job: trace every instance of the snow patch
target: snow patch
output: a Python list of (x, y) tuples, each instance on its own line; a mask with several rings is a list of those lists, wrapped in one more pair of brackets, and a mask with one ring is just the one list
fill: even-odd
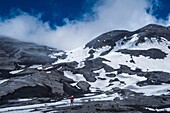
[(170, 108), (165, 108), (159, 109), (155, 108), (157, 109), (147, 107), (144, 109), (147, 109), (151, 111), (159, 112), (166, 111), (166, 112), (170, 111)]
[(48, 66), (50, 67), (46, 67), (44, 70), (52, 69), (54, 67), (52, 66)]
[(45, 72), (49, 74), (52, 72), (50, 71)]
[(62, 52), (56, 52), (58, 53), (54, 53), (47, 55), (51, 58), (54, 58), (55, 59), (60, 56), (62, 56), (66, 53)]
[(43, 69), (42, 65), (41, 67), (36, 68), (39, 70), (43, 70)]
[[(134, 34), (133, 36), (126, 38), (128, 37), (123, 37), (125, 38), (120, 40), (116, 42), (116, 46), (114, 47), (114, 51), (116, 51), (120, 49), (125, 49), (134, 47), (137, 45), (135, 45), (138, 40), (139, 39), (138, 34)], [(129, 38), (131, 38), (129, 41), (125, 42), (124, 39), (128, 39)]]
[(95, 48), (95, 53), (93, 54), (94, 56), (94, 58), (96, 58), (100, 56), (100, 54), (104, 52), (109, 50), (110, 48), (111, 50), (111, 46), (103, 46), (102, 48), (96, 49)]
[(35, 65), (28, 67), (31, 69), (35, 69), (43, 66), (41, 65)]
[(82, 74), (74, 74), (70, 71), (64, 71), (64, 76), (66, 76), (68, 78), (73, 79), (73, 80), (78, 82), (79, 81), (86, 81), (86, 80), (83, 76)]
[(23, 71), (25, 69), (20, 69), (22, 70), (15, 70), (8, 73), (12, 74), (16, 74)]
[[(13, 107), (1, 108), (0, 111), (2, 113), (25, 113), (30, 112), (30, 111), (35, 109), (36, 108), (46, 109), (46, 107), (53, 106), (57, 107), (61, 107), (70, 106), (70, 101), (69, 99), (65, 99), (57, 102), (49, 103), (38, 104), (30, 105), (23, 106)], [(74, 104), (75, 105), (81, 105), (85, 103), (83, 102), (96, 101), (112, 100), (117, 97), (119, 97), (121, 99), (122, 99), (116, 92), (115, 94), (109, 95), (109, 96), (105, 94), (95, 95), (90, 97), (76, 98), (75, 97)], [(39, 112), (37, 113), (41, 113), (41, 111), (34, 111), (36, 112), (32, 112), (34, 113)]]
[(102, 94), (101, 94), (93, 96), (80, 98), (80, 101), (86, 102), (93, 101), (101, 101), (112, 100), (116, 98), (117, 97), (119, 97), (121, 99), (123, 98), (117, 93), (115, 93), (110, 95)]
[(88, 48), (83, 49), (85, 48), (83, 47), (81, 47), (74, 50), (70, 51), (68, 51), (66, 53), (67, 56), (66, 59), (59, 59), (55, 62), (51, 64), (54, 65), (59, 63), (70, 62), (74, 61), (78, 62), (83, 61), (88, 57), (90, 56), (88, 52), (89, 52), (90, 49)]
[[(141, 71), (159, 71), (170, 72), (170, 63), (167, 62), (170, 62), (170, 51), (167, 50), (166, 54), (167, 53), (168, 53), (167, 57), (163, 59), (150, 59), (149, 57), (141, 56), (141, 55), (138, 57), (134, 56), (131, 58), (131, 56), (129, 55), (116, 52), (112, 51), (112, 52), (104, 56), (101, 57), (104, 58), (110, 61), (112, 62), (110, 62), (103, 61), (103, 63), (105, 63), (110, 66), (116, 69), (120, 68), (120, 64), (123, 65), (125, 65), (131, 68), (132, 69), (134, 69), (139, 68), (143, 70)], [(135, 63), (131, 63), (130, 60), (132, 60), (133, 57), (133, 59)], [(164, 50), (166, 50), (165, 48)]]
[(82, 68), (86, 65), (85, 64), (82, 60), (81, 62), (79, 62), (77, 67), (75, 68)]
[(148, 96), (157, 95), (158, 96), (163, 94), (166, 95), (170, 94), (170, 92), (167, 91), (170, 90), (170, 84), (164, 84), (162, 85), (152, 85), (144, 86), (140, 87), (136, 85), (133, 85), (133, 88), (132, 86), (130, 87), (126, 87), (133, 91), (137, 92), (138, 93), (144, 93), (144, 95)]
[(10, 79), (3, 79), (5, 80), (0, 80), (0, 84), (1, 84), (9, 80)]

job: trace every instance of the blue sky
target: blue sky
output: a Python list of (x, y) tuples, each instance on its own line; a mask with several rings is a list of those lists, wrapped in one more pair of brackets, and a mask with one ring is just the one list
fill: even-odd
[(158, 19), (162, 19), (167, 20), (170, 13), (170, 0), (151, 0), (151, 2), (153, 6), (150, 10), (153, 12), (151, 12), (153, 16), (154, 16)]
[(170, 21), (169, 15), (170, 11), (170, 0), (0, 0), (0, 35), (16, 38), (23, 41), (28, 41), (46, 45), (59, 48), (60, 49), (68, 50), (76, 48), (86, 43), (100, 34), (111, 30), (118, 29), (134, 30), (139, 28), (145, 25), (152, 23), (164, 25), (169, 25)]
[(10, 2), (6, 0), (1, 0), (0, 3), (0, 13), (1, 17), (10, 18), (20, 14), (23, 12), (25, 12), (31, 15), (35, 16), (37, 15), (41, 15), (41, 18), (44, 22), (49, 21), (51, 26), (55, 25), (59, 26), (63, 26), (61, 25), (65, 24), (64, 19), (67, 18), (70, 20), (77, 20), (81, 19), (84, 13), (92, 13), (93, 11), (91, 10), (92, 8), (98, 0), (10, 0)]
[[(92, 9), (97, 3), (102, 2), (102, 0), (10, 0), (10, 2), (6, 0), (1, 0), (0, 3), (0, 16), (6, 18), (10, 18), (23, 13), (21, 12), (25, 12), (29, 14), (34, 16), (39, 15), (41, 15), (41, 18), (43, 21), (44, 22), (48, 21), (49, 22), (51, 27), (53, 27), (53, 25), (61, 26), (65, 24), (64, 19), (75, 20), (80, 20), (83, 16), (83, 14), (87, 13), (93, 16), (93, 12), (94, 13)], [(166, 20), (169, 15), (170, 11), (170, 0), (148, 0), (152, 5), (152, 7), (150, 7), (147, 9), (146, 10), (158, 19), (162, 19)]]

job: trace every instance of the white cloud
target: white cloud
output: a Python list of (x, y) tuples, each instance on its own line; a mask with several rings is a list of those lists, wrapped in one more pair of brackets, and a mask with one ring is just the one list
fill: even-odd
[[(48, 23), (43, 23), (40, 19), (39, 17), (34, 17), (27, 14), (25, 14), (9, 19), (0, 22), (0, 34), (3, 35), (16, 38), (23, 41), (29, 41), (54, 47), (61, 49), (68, 50), (76, 48), (85, 44), (97, 36), (105, 32), (112, 30), (119, 29), (134, 30), (139, 28), (150, 23), (156, 23), (157, 20), (149, 14), (146, 13), (146, 8), (149, 7), (149, 3), (147, 1), (143, 0), (105, 0), (101, 5), (94, 7), (95, 15), (96, 13), (96, 17), (93, 21), (87, 22), (89, 21), (76, 21), (74, 22), (68, 21), (66, 25), (59, 27), (58, 26), (56, 30), (51, 29)], [(92, 18), (90, 17), (85, 16), (84, 20), (89, 20), (86, 18)]]

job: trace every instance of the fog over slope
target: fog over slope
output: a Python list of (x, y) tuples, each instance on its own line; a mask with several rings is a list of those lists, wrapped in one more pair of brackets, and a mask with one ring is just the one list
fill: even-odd
[[(170, 25), (170, 21), (169, 16), (165, 19), (167, 20), (156, 19), (155, 16), (152, 16), (153, 11), (147, 12), (147, 9), (152, 9), (152, 5), (149, 1), (151, 0), (141, 0), (143, 1), (130, 0), (126, 1), (122, 0), (99, 0), (92, 8), (93, 14), (89, 13), (83, 14), (82, 18), (73, 20), (69, 20), (67, 17), (62, 20), (66, 23), (62, 26), (59, 26), (56, 24), (53, 25), (54, 29), (50, 27), (50, 21), (43, 22), (41, 15), (41, 13), (36, 15), (31, 15), (25, 12), (20, 11), (20, 15), (13, 16), (12, 18), (0, 17), (0, 35), (11, 37), (18, 39), (22, 41), (27, 41), (45, 45), (65, 50), (71, 50), (79, 47), (80, 46), (85, 44), (99, 35), (110, 30), (128, 30), (132, 31), (137, 29), (150, 23), (153, 23), (161, 25), (166, 25), (164, 26)], [(14, 14), (17, 12), (13, 12)]]

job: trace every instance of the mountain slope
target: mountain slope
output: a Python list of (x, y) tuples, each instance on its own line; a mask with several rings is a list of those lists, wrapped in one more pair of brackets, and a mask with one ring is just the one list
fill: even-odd
[[(8, 100), (17, 98), (42, 97), (54, 98), (55, 96), (59, 100), (69, 96), (73, 94), (77, 97), (82, 97), (86, 98), (87, 93), (90, 100), (113, 100), (117, 97), (122, 106), (126, 107), (127, 111), (134, 110), (146, 110), (145, 108), (151, 109), (156, 107), (163, 109), (170, 105), (170, 100), (169, 96), (170, 92), (170, 31), (169, 27), (165, 27), (158, 25), (151, 24), (135, 31), (116, 30), (105, 33), (92, 40), (84, 46), (71, 51), (63, 52), (65, 51), (51, 51), (55, 49), (50, 49), (50, 53), (44, 52), (50, 61), (44, 60), (42, 61), (47, 61), (46, 63), (42, 62), (37, 67), (36, 62), (29, 63), (31, 57), (27, 57), (27, 60), (23, 64), (22, 56), (16, 60), (18, 65), (27, 65), (24, 67), (20, 67), (21, 70), (17, 71), (16, 67), (11, 69), (6, 75), (7, 76), (12, 72), (14, 77), (9, 77), (6, 79), (2, 78), (0, 86), (1, 91), (0, 96), (2, 100)], [(34, 94), (30, 94), (27, 96), (23, 96), (23, 93), (31, 90), (26, 88), (27, 86), (36, 88), (32, 90), (40, 90)], [(32, 56), (36, 55), (37, 56), (32, 58), (38, 58), (42, 55), (32, 50), (29, 55), (22, 54), (25, 56)], [(144, 100), (135, 107), (133, 103), (141, 100), (142, 99)], [(43, 49), (37, 45), (36, 50), (38, 51)], [(2, 55), (7, 55), (3, 52), (1, 52)], [(18, 83), (19, 87), (14, 87)], [(25, 48), (25, 42), (24, 44), (22, 48)], [(127, 107), (131, 105), (131, 109)], [(110, 109), (116, 110), (115, 109), (107, 107)], [(30, 102), (34, 103), (36, 102), (32, 101)], [(148, 98), (149, 100), (149, 106), (148, 103)], [(44, 95), (43, 89), (45, 91)], [(3, 68), (2, 72), (4, 72)]]
[[(169, 28), (151, 24), (133, 32), (125, 31), (113, 31), (103, 34), (90, 42), (84, 48), (68, 53), (68, 57), (63, 61), (58, 62), (74, 61), (78, 61), (79, 65), (83, 65), (76, 70), (88, 70), (88, 76), (84, 73), (78, 72), (83, 75), (86, 81), (93, 82), (95, 83), (90, 83), (92, 87), (102, 91), (116, 87), (127, 88), (134, 88), (131, 90), (135, 91), (150, 95), (157, 95), (157, 91), (161, 94), (169, 94), (168, 89), (169, 91), (170, 84), (169, 86), (170, 80), (170, 49)], [(150, 89), (154, 90), (149, 92), (146, 90)], [(112, 77), (108, 77), (109, 74), (113, 75)], [(89, 81), (89, 77), (94, 79)], [(144, 85), (141, 88), (141, 82)], [(69, 71), (73, 71), (74, 73), (75, 69)], [(115, 78), (118, 81), (114, 81)], [(78, 57), (75, 55), (79, 55)], [(156, 86), (149, 86), (154, 85)]]
[[(1, 52), (0, 57), (1, 61), (0, 62), (0, 97), (1, 101), (0, 104), (4, 104), (8, 103), (8, 101), (12, 99), (25, 98), (32, 98), (36, 97), (41, 98), (52, 97), (57, 99), (58, 100), (62, 98), (66, 95), (70, 94), (70, 92), (69, 91), (74, 92), (78, 92), (79, 90), (69, 85), (69, 83), (73, 83), (74, 81), (65, 77), (62, 72), (55, 70), (49, 73), (48, 71), (43, 71), (43, 68), (45, 68), (55, 61), (59, 59), (64, 59), (66, 56), (64, 51), (49, 47), (45, 46), (38, 45), (33, 43), (28, 43), (5, 37), (1, 37), (0, 40), (0, 50)], [(69, 88), (68, 92), (66, 89)]]

